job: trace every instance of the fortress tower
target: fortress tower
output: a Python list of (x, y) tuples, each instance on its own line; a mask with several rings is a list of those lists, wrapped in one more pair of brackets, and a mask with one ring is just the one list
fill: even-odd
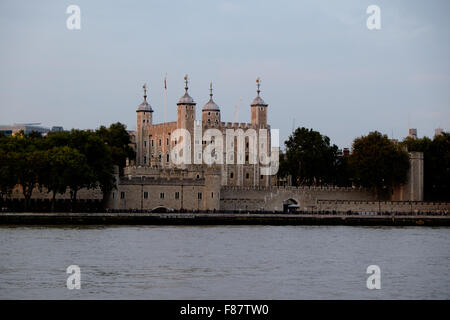
[(220, 109), (218, 105), (213, 101), (213, 96), (212, 81), (210, 84), (210, 97), (209, 101), (205, 104), (202, 110), (202, 119), (203, 127), (206, 128), (217, 128), (220, 126), (221, 122)]
[(257, 85), (257, 96), (253, 101), (251, 105), (251, 123), (257, 127), (258, 128), (266, 128), (267, 126), (267, 106), (268, 106), (260, 96), (260, 82), (261, 82), (259, 78), (258, 77), (256, 81)]
[(147, 101), (147, 88), (146, 84), (143, 85), (144, 93), (144, 100), (138, 107), (136, 111), (137, 113), (136, 148), (136, 161), (137, 165), (145, 165), (149, 162), (149, 158), (148, 154), (149, 146), (148, 135), (149, 129), (152, 124), (152, 115), (153, 111), (150, 105)]
[[(213, 90), (212, 83), (210, 83), (209, 99), (202, 109), (201, 114), (201, 120), (196, 120), (196, 103), (188, 91), (188, 77), (187, 74), (184, 78), (185, 86), (185, 94), (177, 101), (177, 120), (172, 122), (152, 123), (152, 115), (153, 111), (147, 100), (147, 86), (144, 84), (144, 100), (137, 108), (137, 130), (133, 133), (136, 151), (136, 159), (135, 163), (137, 176), (146, 176), (146, 170), (180, 169), (185, 170), (199, 170), (199, 177), (203, 176), (203, 170), (214, 165), (214, 170), (218, 170), (221, 176), (219, 184), (223, 186), (269, 186), (271, 182), (270, 176), (263, 175), (259, 161), (261, 159), (263, 150), (265, 155), (269, 155), (271, 150), (270, 135), (270, 127), (267, 123), (267, 112), (268, 106), (260, 96), (260, 78), (256, 80), (257, 90), (257, 96), (250, 105), (251, 117), (251, 123), (222, 122), (220, 108), (213, 98)], [(173, 136), (176, 129), (186, 129), (190, 134), (190, 141), (187, 145), (187, 151), (190, 155), (191, 165), (186, 162), (180, 165), (179, 161), (171, 158), (181, 156), (181, 154), (171, 152), (181, 140), (180, 135)], [(234, 154), (226, 154), (226, 146), (227, 132), (230, 128), (235, 137), (230, 139)], [(204, 158), (205, 147), (212, 153), (212, 157)], [(238, 155), (238, 146), (245, 153)], [(236, 137), (240, 134), (244, 134), (244, 139)], [(268, 129), (261, 133), (259, 129)]]

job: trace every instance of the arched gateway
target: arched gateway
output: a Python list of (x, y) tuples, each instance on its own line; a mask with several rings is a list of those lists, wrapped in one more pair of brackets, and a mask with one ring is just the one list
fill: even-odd
[(292, 212), (296, 212), (299, 207), (298, 202), (294, 199), (290, 198), (284, 201), (283, 202), (283, 212), (287, 213)]

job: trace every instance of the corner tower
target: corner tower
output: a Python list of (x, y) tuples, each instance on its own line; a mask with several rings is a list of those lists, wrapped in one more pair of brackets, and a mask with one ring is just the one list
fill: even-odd
[(138, 107), (136, 111), (137, 112), (136, 147), (136, 165), (145, 165), (149, 163), (148, 154), (148, 134), (149, 128), (152, 124), (152, 115), (153, 111), (150, 105), (147, 101), (147, 85), (145, 84), (143, 85), (144, 93), (144, 100)]
[(260, 96), (260, 85), (261, 81), (258, 77), (256, 81), (257, 87), (257, 96), (253, 101), (251, 105), (251, 123), (259, 128), (267, 128), (267, 108), (268, 106)]

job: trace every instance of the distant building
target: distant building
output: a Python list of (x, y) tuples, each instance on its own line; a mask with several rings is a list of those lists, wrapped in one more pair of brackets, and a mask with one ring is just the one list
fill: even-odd
[(29, 133), (35, 132), (39, 133), (44, 136), (45, 135), (49, 132), (52, 132), (63, 131), (63, 127), (59, 126), (54, 126), (50, 129), (46, 127), (41, 126), (40, 123), (24, 123), (24, 124), (2, 125), (0, 125), (0, 133), (5, 134), (3, 135), (9, 136), (14, 135), (21, 131), (22, 131), (26, 134), (31, 134)]
[(408, 132), (408, 137), (412, 138), (413, 139), (417, 139), (417, 129), (413, 128), (410, 128)]
[(434, 137), (436, 137), (443, 134), (443, 132), (444, 132), (442, 128), (436, 128), (435, 131)]

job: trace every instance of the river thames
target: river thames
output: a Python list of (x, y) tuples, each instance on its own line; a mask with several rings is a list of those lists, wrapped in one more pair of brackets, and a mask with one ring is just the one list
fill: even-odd
[[(450, 228), (412, 227), (289, 226), (109, 226), (38, 227), (0, 226), (0, 299), (450, 299)], [(78, 265), (81, 271), (81, 289), (68, 290), (66, 268), (71, 265)], [(378, 265), (381, 271), (381, 289), (369, 290), (365, 284), (370, 275), (365, 272), (369, 265)]]

